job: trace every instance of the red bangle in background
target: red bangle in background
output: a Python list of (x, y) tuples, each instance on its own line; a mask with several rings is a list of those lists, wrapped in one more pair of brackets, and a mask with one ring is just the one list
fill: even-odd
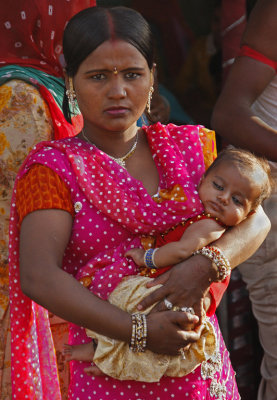
[(243, 45), (240, 50), (238, 56), (246, 56), (253, 59), (257, 60), (271, 67), (276, 71), (277, 71), (277, 62), (270, 59), (261, 53), (246, 45)]

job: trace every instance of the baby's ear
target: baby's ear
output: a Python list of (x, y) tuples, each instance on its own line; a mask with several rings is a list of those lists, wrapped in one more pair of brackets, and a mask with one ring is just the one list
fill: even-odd
[(197, 186), (197, 188), (198, 190), (201, 185), (203, 180), (203, 175), (202, 175), (199, 182)]

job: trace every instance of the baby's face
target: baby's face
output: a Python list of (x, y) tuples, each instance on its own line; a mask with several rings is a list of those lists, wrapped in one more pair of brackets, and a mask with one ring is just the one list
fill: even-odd
[(202, 180), (199, 187), (199, 195), (204, 207), (206, 213), (208, 213), (215, 217), (219, 218), (221, 222), (228, 226), (233, 226), (238, 224), (247, 217), (252, 208), (252, 206), (260, 194), (260, 187), (255, 183), (254, 174), (250, 176), (242, 172), (237, 166), (232, 164), (227, 161), (223, 161), (208, 173)]

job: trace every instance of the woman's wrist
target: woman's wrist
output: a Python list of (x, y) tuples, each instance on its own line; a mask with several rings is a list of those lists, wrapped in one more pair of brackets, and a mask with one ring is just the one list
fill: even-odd
[(208, 258), (204, 256), (199, 254), (194, 256), (197, 262), (196, 267), (196, 271), (195, 271), (198, 277), (200, 286), (203, 291), (206, 291), (212, 283), (217, 281), (218, 273), (218, 271), (216, 265)]
[(200, 249), (193, 253), (194, 257), (196, 255), (202, 255), (212, 261), (212, 267), (215, 267), (217, 271), (217, 276), (215, 282), (220, 282), (226, 279), (230, 274), (231, 273), (231, 269), (229, 261), (218, 247), (212, 246), (204, 246), (204, 247)]
[(142, 314), (136, 313), (131, 315), (132, 321), (132, 334), (130, 344), (130, 349), (134, 352), (144, 352), (146, 348), (147, 342), (147, 322), (145, 314)]

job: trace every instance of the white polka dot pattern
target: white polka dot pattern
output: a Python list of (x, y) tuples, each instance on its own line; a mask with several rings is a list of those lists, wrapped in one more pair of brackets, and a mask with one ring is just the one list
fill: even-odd
[(63, 77), (63, 66), (61, 63), (63, 30), (66, 24), (73, 15), (86, 8), (96, 4), (96, 0), (47, 0), (43, 1), (39, 0), (17, 0), (11, 5), (6, 7), (2, 7), (0, 21), (0, 33), (1, 37), (5, 37), (1, 44), (0, 65), (10, 64), (25, 65), (29, 67), (39, 68), (44, 71), (52, 75)]
[[(126, 170), (117, 165), (105, 154), (91, 146), (74, 138), (49, 143), (48, 147), (42, 144), (38, 145), (22, 168), (21, 175), (34, 163), (41, 163), (51, 168), (59, 174), (71, 190), (72, 202), (78, 205), (71, 236), (63, 261), (63, 267), (67, 272), (76, 276), (80, 268), (104, 250), (107, 255), (107, 265), (114, 262), (112, 252), (123, 244), (128, 245), (136, 233), (154, 233), (163, 230), (181, 221), (186, 210), (185, 203), (169, 200), (159, 204), (154, 202), (139, 182), (130, 177)], [(14, 399), (23, 399), (20, 393), (27, 393), (27, 399), (59, 399), (56, 366), (46, 311), (24, 296), (19, 287), (17, 215), (13, 201), (11, 216), (14, 220), (10, 230), (11, 240), (10, 263), (11, 313), (12, 347), (12, 370), (15, 393)], [(172, 125), (166, 127), (158, 124), (146, 130), (148, 141), (155, 155), (155, 161), (161, 176), (160, 187), (166, 189), (177, 183), (181, 184), (188, 198), (187, 205), (191, 204), (190, 212), (197, 214), (202, 207), (196, 194), (196, 186), (203, 171), (202, 153), (198, 137), (199, 127), (176, 127)], [(71, 369), (71, 381), (69, 399), (149, 399), (162, 400), (170, 398), (211, 399), (215, 397), (209, 393), (210, 379), (202, 379), (200, 367), (185, 378), (164, 378), (157, 384), (117, 381), (107, 377), (89, 377), (82, 372), (86, 363), (72, 362)], [(220, 335), (221, 356), (224, 360), (224, 368), (217, 372), (217, 381), (226, 384), (228, 394), (227, 399), (239, 399), (234, 381), (234, 376), (224, 344)], [(83, 343), (88, 341), (84, 329), (72, 325), (70, 331), (70, 343)], [(109, 292), (114, 278), (121, 278), (119, 270), (114, 276), (111, 269), (107, 269), (108, 279), (101, 279), (100, 274), (98, 286), (103, 285), (105, 294)], [(47, 398), (45, 392), (47, 386)]]

